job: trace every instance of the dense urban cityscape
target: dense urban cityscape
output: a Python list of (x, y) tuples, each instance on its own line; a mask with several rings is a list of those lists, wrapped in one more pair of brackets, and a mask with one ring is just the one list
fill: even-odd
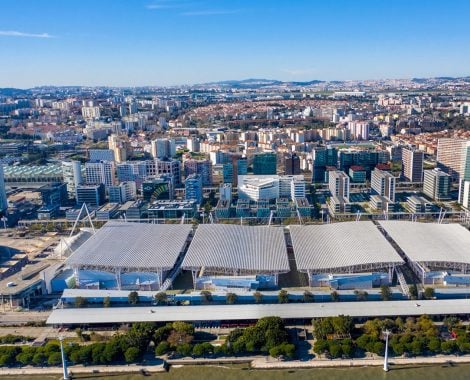
[[(396, 79), (359, 79), (327, 78), (325, 68), (286, 70), (279, 80), (256, 75), (237, 80), (217, 80), (224, 71), (200, 73), (195, 46), (210, 46), (208, 41), (188, 47), (195, 64), (177, 73), (168, 68), (168, 82), (176, 75), (182, 84), (140, 85), (139, 75), (117, 77), (135, 84), (111, 85), (70, 85), (79, 69), (55, 74), (28, 62), (39, 82), (24, 71), (26, 87), (9, 60), (0, 62), (0, 109), (0, 375), (101, 379), (116, 374), (176, 378), (240, 378), (242, 372), (252, 379), (267, 369), (278, 378), (302, 377), (321, 376), (324, 367), (357, 367), (366, 378), (376, 378), (379, 372), (368, 372), (364, 367), (381, 367), (395, 379), (414, 378), (410, 368), (419, 365), (441, 368), (442, 377), (466, 378), (470, 354), (470, 76), (390, 75)], [(221, 35), (227, 32), (224, 17), (234, 22), (250, 15), (254, 8), (206, 8), (180, 0), (146, 2), (139, 10), (188, 19), (206, 18), (209, 23), (194, 31), (197, 40), (216, 18)], [(69, 34), (22, 32), (0, 28), (0, 39), (48, 40), (58, 44)], [(185, 82), (186, 75), (194, 70), (194, 78), (215, 78)], [(234, 62), (225, 69), (241, 78)], [(364, 73), (351, 64), (352, 78)], [(228, 53), (222, 49), (220, 59), (229, 62)], [(106, 76), (114, 70), (110, 64), (101, 73)], [(19, 14), (10, 4), (6, 14)], [(161, 83), (166, 83), (165, 72), (160, 69)], [(222, 371), (214, 376), (211, 365)], [(37, 53), (35, 46), (23, 50)]]

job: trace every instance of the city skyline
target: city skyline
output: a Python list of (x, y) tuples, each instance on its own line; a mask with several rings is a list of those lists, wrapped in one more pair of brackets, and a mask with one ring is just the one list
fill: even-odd
[(297, 2), (250, 2), (241, 0), (228, 2), (175, 0), (103, 1), (96, 3), (88, 0), (64, 2), (53, 0), (38, 2), (29, 0), (19, 1), (1, 0), (3, 20), (0, 26), (0, 49), (8, 53), (0, 63), (0, 87), (28, 88), (45, 85), (122, 86), (168, 86), (250, 78), (266, 78), (286, 81), (329, 80), (356, 80), (469, 75), (470, 53), (461, 47), (470, 34), (465, 23), (470, 4), (463, 1), (452, 1), (451, 5), (440, 1), (412, 2), (398, 1), (391, 5), (364, 0), (360, 2), (335, 1), (327, 3)]

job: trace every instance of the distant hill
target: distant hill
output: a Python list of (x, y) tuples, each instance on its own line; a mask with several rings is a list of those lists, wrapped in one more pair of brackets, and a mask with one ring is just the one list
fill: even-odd
[(28, 95), (32, 93), (30, 92), (32, 91), (28, 90), (13, 88), (0, 88), (0, 95), (3, 96), (17, 96)]

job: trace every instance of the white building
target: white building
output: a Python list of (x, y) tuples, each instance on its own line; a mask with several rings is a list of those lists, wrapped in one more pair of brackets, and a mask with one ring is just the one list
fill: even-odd
[(221, 201), (228, 201), (230, 204), (232, 200), (232, 184), (230, 183), (224, 183), (219, 186), (219, 197)]
[(98, 162), (95, 163), (89, 162), (85, 164), (85, 170), (86, 180), (87, 184), (103, 184), (106, 186), (111, 186), (116, 183), (114, 162), (106, 161)]
[(240, 199), (249, 199), (256, 202), (260, 200), (271, 200), (279, 198), (279, 177), (274, 175), (246, 176), (242, 175), (238, 177), (238, 194)]
[(82, 170), (80, 161), (63, 161), (62, 164), (62, 168), (63, 180), (66, 184), (68, 193), (73, 197), (75, 197), (76, 187), (83, 183)]
[(100, 118), (100, 108), (96, 106), (97, 107), (93, 106), (89, 107), (82, 107), (82, 115), (84, 119), (96, 119)]
[(458, 200), (460, 204), (464, 207), (468, 209), (470, 209), (470, 181), (466, 180), (461, 180), (459, 184), (459, 193)]
[(176, 152), (176, 147), (174, 139), (157, 139), (151, 142), (151, 153), (153, 157), (158, 159), (169, 158), (175, 156)]
[(395, 202), (395, 194), (396, 178), (392, 174), (378, 169), (373, 169), (371, 176), (371, 193), (382, 196), (386, 198), (392, 202)]

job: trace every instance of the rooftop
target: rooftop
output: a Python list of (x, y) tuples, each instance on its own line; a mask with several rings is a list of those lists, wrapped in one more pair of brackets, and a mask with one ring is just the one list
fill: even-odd
[(234, 270), (238, 269), (242, 270), (275, 273), (286, 272), (290, 271), (286, 248), (283, 229), (277, 227), (212, 224), (201, 224), (197, 230), (181, 267), (187, 269), (200, 269), (201, 267)]
[(168, 225), (109, 221), (72, 254), (67, 261), (67, 265), (74, 266), (101, 269), (117, 268), (140, 271), (145, 270), (167, 270), (173, 267), (193, 227), (188, 224)]
[(362, 222), (347, 222), (321, 225), (301, 226), (290, 226), (290, 230), (296, 262), (299, 270), (304, 271), (308, 270), (322, 272), (333, 270), (348, 270), (352, 268), (359, 271), (361, 266), (372, 266), (377, 269), (395, 264), (402, 264), (403, 261), (398, 254), (373, 223), (368, 221)]
[(403, 221), (380, 221), (379, 223), (390, 236), (413, 262), (429, 263), (444, 262), (453, 263), (470, 264), (470, 232), (464, 227), (458, 224), (449, 224), (423, 223)]
[(53, 311), (47, 320), (47, 324), (57, 325), (66, 324), (84, 324), (150, 322), (192, 321), (256, 320), (269, 316), (278, 316), (284, 319), (307, 319), (327, 317), (341, 315), (348, 315), (352, 317), (385, 317), (431, 315), (449, 315), (470, 314), (470, 300), (466, 299), (459, 300), (439, 300), (397, 301), (341, 302), (319, 303), (231, 305), (177, 306), (100, 308), (66, 309), (57, 309)]

